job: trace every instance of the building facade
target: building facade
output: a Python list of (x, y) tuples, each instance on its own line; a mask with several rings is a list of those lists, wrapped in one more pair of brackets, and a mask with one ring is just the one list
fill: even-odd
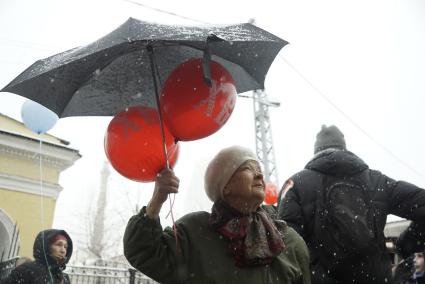
[(67, 147), (69, 143), (61, 139), (48, 134), (37, 135), (25, 127), (22, 123), (11, 118), (0, 114), (0, 256), (3, 260), (17, 255), (31, 257), (34, 240), (38, 232), (47, 228), (51, 228), (57, 198), (62, 188), (58, 183), (61, 172), (74, 164), (81, 156), (78, 151)]

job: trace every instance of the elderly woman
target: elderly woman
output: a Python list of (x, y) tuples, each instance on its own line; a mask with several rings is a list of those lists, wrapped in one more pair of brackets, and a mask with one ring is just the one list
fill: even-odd
[(256, 283), (310, 283), (308, 250), (302, 238), (282, 221), (275, 220), (273, 206), (263, 206), (265, 184), (259, 163), (255, 155), (248, 149), (236, 146), (221, 150), (209, 164), (205, 174), (205, 189), (208, 196), (214, 203), (211, 214), (204, 212), (191, 213), (176, 221), (176, 229), (177, 239), (171, 228), (162, 229), (159, 218), (159, 212), (169, 193), (178, 193), (179, 180), (171, 170), (164, 169), (157, 177), (153, 196), (147, 206), (129, 220), (124, 237), (124, 253), (129, 262), (144, 274), (161, 283)]

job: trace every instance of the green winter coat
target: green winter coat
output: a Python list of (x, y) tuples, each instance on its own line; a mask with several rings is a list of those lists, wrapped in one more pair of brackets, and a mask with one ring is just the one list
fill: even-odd
[(124, 237), (124, 254), (131, 265), (153, 279), (161, 283), (225, 284), (230, 283), (256, 284), (269, 283), (295, 283), (306, 284), (310, 283), (309, 259), (308, 250), (302, 238), (289, 226), (283, 226), (282, 232), (285, 245), (283, 252), (268, 265), (242, 268), (236, 267), (233, 257), (228, 251), (228, 241), (219, 234), (210, 228), (208, 221), (210, 214), (206, 212), (195, 212), (184, 216), (176, 222), (178, 234), (178, 252), (176, 252), (176, 241), (173, 230), (169, 227), (162, 229), (159, 219), (155, 220), (146, 216), (144, 207), (139, 214), (132, 217), (127, 226)]

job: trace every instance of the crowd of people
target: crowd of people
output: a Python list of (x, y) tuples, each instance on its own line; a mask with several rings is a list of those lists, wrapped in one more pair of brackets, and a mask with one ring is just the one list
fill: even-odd
[[(177, 220), (172, 228), (161, 226), (159, 213), (169, 194), (178, 192), (179, 179), (171, 169), (166, 168), (157, 175), (153, 195), (148, 204), (129, 220), (124, 236), (124, 255), (132, 266), (151, 278), (161, 283), (261, 283), (344, 284), (353, 283), (402, 284), (425, 283), (424, 251), (425, 247), (425, 190), (407, 182), (394, 180), (378, 171), (370, 169), (363, 160), (347, 149), (343, 133), (335, 126), (323, 126), (316, 138), (313, 157), (302, 170), (289, 178), (281, 189), (277, 206), (263, 205), (265, 182), (259, 160), (251, 150), (237, 145), (223, 149), (211, 160), (205, 172), (204, 185), (206, 194), (213, 203), (211, 212), (192, 212)], [(3, 283), (70, 283), (69, 278), (63, 271), (72, 254), (72, 241), (64, 230), (48, 230), (40, 232), (34, 244), (34, 260), (18, 266)], [(408, 228), (401, 234), (396, 244), (397, 252), (403, 260), (399, 264), (393, 264), (385, 244), (384, 227), (389, 213), (412, 221)]]

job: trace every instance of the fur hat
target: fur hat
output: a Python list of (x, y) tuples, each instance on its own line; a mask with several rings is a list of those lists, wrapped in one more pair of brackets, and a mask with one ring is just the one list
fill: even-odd
[(210, 162), (205, 173), (204, 182), (204, 187), (207, 194), (210, 200), (214, 202), (222, 198), (224, 188), (227, 184), (233, 175), (236, 171), (245, 161), (252, 160), (258, 161), (256, 155), (249, 149), (244, 147), (238, 146), (232, 146), (221, 150)]
[(335, 148), (343, 150), (346, 150), (346, 145), (343, 133), (339, 130), (336, 126), (332, 125), (328, 127), (326, 125), (322, 125), (322, 127), (318, 134), (316, 136), (316, 141), (314, 147), (314, 152), (315, 154), (319, 152), (328, 148)]

